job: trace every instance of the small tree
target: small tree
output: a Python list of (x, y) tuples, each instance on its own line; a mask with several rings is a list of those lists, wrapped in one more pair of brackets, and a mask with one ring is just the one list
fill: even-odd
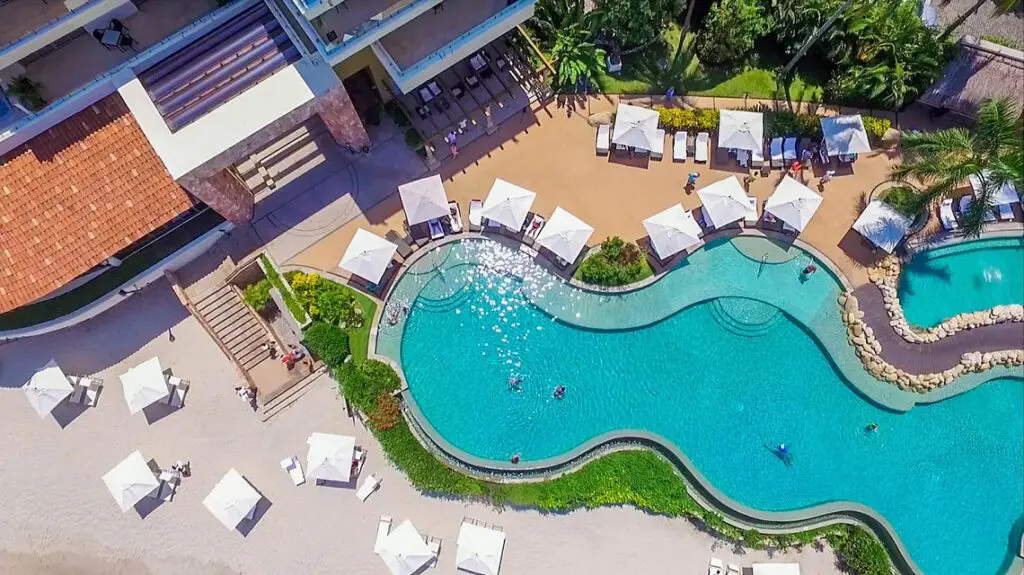
[(401, 413), (399, 401), (392, 392), (383, 392), (378, 395), (374, 409), (369, 415), (369, 421), (372, 427), (378, 431), (383, 431), (395, 427), (399, 422), (401, 418)]
[(770, 24), (764, 13), (762, 5), (756, 0), (719, 0), (712, 7), (705, 21), (705, 28), (698, 37), (698, 52), (702, 61), (711, 64), (719, 64), (737, 61), (752, 50), (755, 42), (768, 32)]
[(590, 78), (599, 67), (596, 45), (588, 40), (589, 32), (578, 25), (557, 31), (551, 54), (556, 63), (557, 69), (556, 85), (560, 87), (570, 87), (575, 85), (580, 77)]
[(249, 285), (244, 289), (243, 296), (245, 303), (258, 313), (264, 313), (271, 299), (271, 293), (272, 284), (266, 277), (257, 282)]
[(639, 51), (660, 40), (662, 31), (682, 10), (682, 0), (597, 0), (598, 22), (603, 33), (617, 42), (623, 55)]

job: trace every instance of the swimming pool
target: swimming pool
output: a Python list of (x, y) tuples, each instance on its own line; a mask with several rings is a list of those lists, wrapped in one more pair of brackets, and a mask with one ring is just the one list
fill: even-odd
[(899, 296), (907, 321), (913, 325), (932, 327), (951, 317), (961, 313), (986, 310), (998, 305), (1024, 303), (1024, 237), (983, 239), (944, 246), (917, 253), (904, 268), (900, 279)]
[[(797, 510), (837, 501), (861, 502), (882, 514), (893, 526), (914, 560), (927, 575), (994, 574), (1004, 571), (1019, 538), (1024, 505), (1024, 389), (1016, 372), (949, 400), (901, 412), (884, 409), (853, 390), (839, 373), (866, 390), (872, 385), (847, 344), (835, 301), (840, 284), (823, 270), (805, 279), (799, 272), (813, 259), (798, 250), (782, 250), (763, 239), (744, 238), (714, 243), (689, 257), (681, 267), (646, 289), (619, 296), (583, 293), (555, 280), (514, 251), (482, 239), (445, 245), (413, 264), (394, 289), (389, 305), (402, 300), (412, 303), (408, 318), (397, 326), (380, 326), (376, 352), (400, 361), (416, 405), (436, 432), (459, 450), (486, 460), (505, 461), (515, 452), (526, 462), (565, 454), (594, 437), (617, 429), (643, 429), (660, 435), (682, 450), (710, 483), (735, 502), (763, 511)], [(792, 465), (785, 465), (769, 449), (785, 442), (793, 455)], [(567, 388), (564, 400), (551, 397), (556, 384)], [(522, 377), (521, 391), (509, 389), (508, 378)], [(864, 431), (871, 422), (880, 426), (877, 432)]]

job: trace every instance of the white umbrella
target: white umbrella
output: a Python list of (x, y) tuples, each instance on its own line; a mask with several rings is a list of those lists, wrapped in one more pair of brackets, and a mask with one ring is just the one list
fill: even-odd
[(72, 393), (74, 389), (68, 378), (52, 358), (44, 367), (34, 373), (30, 380), (23, 387), (29, 401), (41, 418), (50, 413), (55, 407)]
[(378, 282), (391, 262), (397, 249), (396, 245), (389, 241), (359, 227), (338, 265), (343, 269), (374, 283)]
[[(1022, 200), (1016, 188), (1011, 182), (1006, 182), (990, 193), (991, 205), (997, 206), (1014, 203)], [(990, 172), (985, 170), (980, 178), (976, 173), (969, 176), (969, 180), (975, 196), (983, 190), (983, 186), (995, 187), (996, 183), (991, 180), (992, 176)]]
[(450, 210), (446, 194), (440, 175), (435, 175), (398, 186), (402, 204), (407, 216), (408, 224), (413, 225), (437, 218), (450, 216)]
[(483, 205), (481, 215), (510, 229), (516, 231), (520, 230), (536, 196), (534, 192), (508, 182), (497, 177)]
[(556, 207), (554, 212), (542, 229), (536, 240), (537, 243), (546, 248), (567, 262), (574, 262), (593, 232), (593, 228), (580, 220), (575, 216), (560, 207)]
[(772, 195), (766, 200), (765, 211), (771, 213), (797, 230), (802, 231), (811, 219), (823, 200), (821, 196), (789, 176), (785, 176)]
[(123, 512), (133, 507), (144, 498), (160, 488), (160, 483), (140, 452), (136, 450), (124, 460), (102, 477), (103, 481)]
[(707, 217), (715, 227), (721, 227), (738, 220), (747, 218), (756, 219), (756, 209), (751, 204), (740, 181), (734, 176), (730, 176), (724, 179), (713, 183), (697, 192), (701, 200), (703, 209)]
[(718, 147), (722, 148), (750, 150), (763, 150), (763, 114), (759, 112), (728, 110), (720, 110), (719, 139)]
[(506, 537), (504, 532), (489, 529), (469, 523), (462, 523), (457, 540), (456, 568), (482, 575), (497, 575), (500, 567)]
[(348, 482), (351, 477), (351, 472), (354, 455), (355, 437), (321, 433), (312, 433), (307, 440), (308, 447), (307, 458), (307, 478), (339, 482)]
[(861, 116), (859, 114), (854, 115), (831, 117), (821, 117), (820, 123), (829, 156), (835, 156), (869, 152), (871, 149)]
[(617, 145), (627, 146), (649, 151), (655, 147), (654, 143), (657, 138), (656, 132), (658, 128), (659, 113), (654, 110), (620, 103), (617, 108), (612, 137), (612, 142)]
[(752, 563), (752, 571), (753, 575), (800, 575), (801, 571), (799, 563)]
[(158, 358), (154, 357), (131, 369), (120, 376), (123, 386), (123, 392), (131, 414), (134, 414), (148, 406), (164, 399), (168, 396), (169, 392), (168, 386)]
[(407, 519), (384, 538), (377, 552), (393, 575), (411, 575), (421, 569), (429, 562), (436, 557), (426, 544), (423, 538), (414, 527), (411, 522)]
[(664, 259), (701, 242), (699, 235), (702, 230), (689, 211), (684, 210), (681, 204), (677, 204), (644, 220), (643, 224), (658, 255)]
[(235, 530), (243, 519), (252, 519), (256, 507), (262, 498), (261, 494), (238, 472), (232, 467), (227, 473), (214, 487), (202, 503), (228, 530)]
[(863, 236), (890, 254), (912, 225), (912, 220), (881, 200), (876, 199), (871, 201), (851, 227), (856, 230)]

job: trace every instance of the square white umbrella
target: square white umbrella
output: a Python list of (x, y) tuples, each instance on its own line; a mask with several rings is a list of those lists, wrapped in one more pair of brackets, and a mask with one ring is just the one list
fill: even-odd
[(742, 185), (736, 176), (730, 176), (698, 190), (697, 194), (701, 200), (703, 209), (707, 217), (715, 227), (722, 227), (738, 220), (747, 218), (756, 219), (756, 208), (752, 207)]
[(821, 196), (804, 185), (789, 176), (785, 176), (772, 195), (766, 200), (765, 211), (771, 213), (797, 230), (802, 231), (813, 216), (823, 200)]
[(32, 377), (23, 387), (29, 401), (41, 418), (50, 413), (55, 407), (72, 393), (74, 389), (68, 378), (52, 358), (44, 367), (34, 373)]
[(398, 186), (401, 199), (409, 224), (413, 225), (450, 215), (448, 200), (440, 175), (433, 175)]
[(339, 263), (339, 267), (371, 282), (377, 283), (387, 269), (397, 249), (395, 244), (377, 235), (363, 229), (359, 227)]
[(877, 246), (890, 254), (903, 238), (912, 224), (912, 220), (882, 200), (876, 199), (871, 201), (851, 227), (856, 230), (863, 236)]
[(158, 358), (154, 357), (131, 369), (120, 376), (123, 386), (123, 392), (131, 414), (135, 414), (146, 407), (167, 397), (169, 393), (167, 382)]
[(720, 110), (719, 139), (718, 148), (740, 149), (752, 151), (763, 149), (763, 114), (759, 112), (728, 110)]
[(800, 565), (797, 563), (752, 563), (752, 571), (753, 575), (801, 575)]
[(536, 193), (501, 179), (497, 177), (488, 195), (484, 202), (481, 215), (510, 229), (516, 231), (521, 229), (534, 200)]
[(627, 146), (649, 151), (655, 148), (656, 132), (658, 128), (659, 113), (654, 110), (620, 103), (617, 108), (612, 137), (612, 142), (617, 145)]
[(133, 507), (144, 498), (160, 488), (160, 482), (140, 452), (136, 450), (124, 460), (102, 477), (108, 489), (123, 512)]
[(700, 226), (694, 219), (691, 213), (683, 209), (679, 203), (644, 220), (643, 224), (658, 255), (663, 259), (702, 242), (699, 237), (701, 231)]
[(828, 154), (834, 156), (870, 152), (871, 149), (861, 116), (857, 114), (853, 115), (830, 117), (821, 117), (820, 123)]
[(536, 242), (568, 262), (574, 262), (592, 234), (594, 229), (561, 207), (557, 207), (537, 237)]
[(214, 487), (202, 503), (228, 530), (235, 530), (243, 519), (251, 519), (257, 505), (262, 498), (261, 494), (235, 469), (231, 468), (227, 473)]
[(422, 537), (408, 519), (407, 519), (384, 538), (377, 552), (393, 575), (411, 575), (421, 569), (435, 557)]
[(969, 175), (969, 180), (975, 196), (984, 189), (984, 186), (995, 188), (998, 184), (998, 188), (993, 190), (990, 195), (991, 205), (998, 206), (1021, 201), (1021, 197), (1015, 186), (1011, 182), (1006, 182), (1000, 185), (990, 179), (992, 176), (990, 172), (984, 171), (981, 178), (975, 174)]
[(307, 457), (307, 478), (338, 482), (348, 482), (351, 477), (352, 464), (354, 456), (355, 442), (355, 437), (314, 432), (307, 439), (308, 448)]
[(497, 575), (500, 567), (506, 537), (504, 532), (493, 530), (469, 523), (462, 523), (457, 540), (456, 568), (481, 575)]

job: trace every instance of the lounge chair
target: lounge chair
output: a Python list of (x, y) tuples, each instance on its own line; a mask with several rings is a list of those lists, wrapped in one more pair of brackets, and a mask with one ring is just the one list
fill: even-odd
[(944, 229), (952, 231), (958, 229), (959, 225), (956, 219), (953, 208), (953, 198), (945, 198), (940, 204), (939, 212), (940, 220)]
[(780, 168), (784, 167), (783, 137), (772, 138), (770, 145), (770, 162), (772, 168)]
[(756, 197), (748, 196), (747, 199), (754, 212), (752, 216), (749, 215), (745, 217), (744, 224), (748, 227), (755, 227), (758, 221), (757, 208), (758, 201)]
[(374, 552), (379, 553), (382, 547), (383, 542), (389, 533), (392, 520), (390, 516), (381, 515), (379, 518), (376, 536), (374, 546)]
[(463, 229), (463, 222), (459, 205), (455, 201), (450, 201), (448, 205), (450, 210), (449, 221), (450, 226), (453, 233), (461, 233)]
[(687, 131), (677, 131), (673, 137), (673, 160), (676, 161), (685, 162), (687, 155)]
[(351, 472), (351, 476), (358, 478), (360, 472), (365, 462), (366, 458), (365, 453), (362, 449), (357, 447), (355, 448)]
[(280, 462), (281, 468), (287, 471), (295, 486), (302, 485), (305, 481), (304, 473), (298, 458), (294, 456), (290, 456)]
[(798, 159), (797, 141), (796, 137), (784, 138), (783, 145), (783, 160), (786, 164), (790, 164)]
[(169, 392), (167, 402), (171, 407), (180, 408), (183, 406), (185, 396), (190, 385), (188, 381), (175, 376), (168, 376), (167, 380), (169, 388)]
[(74, 386), (74, 390), (72, 394), (67, 400), (71, 403), (80, 404), (89, 407), (94, 407), (97, 402), (99, 393), (102, 386), (102, 380), (95, 378), (70, 376), (70, 380)]
[(606, 124), (598, 126), (596, 141), (596, 153), (599, 155), (605, 155), (609, 153), (610, 137), (610, 126)]
[(699, 132), (696, 137), (694, 156), (694, 160), (698, 162), (707, 162), (708, 160), (710, 135), (708, 132)]
[(998, 206), (998, 219), (1001, 221), (1012, 221), (1015, 216), (1012, 208), (1012, 204), (1002, 204)]
[(661, 129), (657, 129), (655, 132), (655, 140), (652, 142), (653, 146), (650, 153), (652, 159), (661, 160), (663, 157), (665, 138), (665, 131)]
[(370, 474), (359, 488), (356, 493), (357, 496), (360, 500), (365, 502), (370, 495), (380, 487), (381, 479), (375, 474)]
[(826, 145), (826, 141), (822, 140), (819, 147), (819, 160), (822, 165), (830, 165), (829, 157)]
[[(959, 204), (961, 216), (962, 218), (969, 212), (974, 201), (974, 196), (970, 195), (966, 195), (961, 197)], [(984, 222), (995, 222), (996, 218), (991, 210), (986, 210), (983, 216)]]
[(741, 575), (742, 571), (741, 571), (740, 567), (734, 564), (728, 564), (727, 567), (727, 572), (726, 570), (727, 575)]
[(442, 226), (439, 219), (435, 219), (429, 220), (428, 224), (429, 234), (431, 240), (435, 240), (443, 238), (445, 234)]
[(385, 238), (397, 246), (397, 252), (401, 255), (403, 259), (407, 259), (412, 253), (413, 249), (405, 239), (393, 230), (388, 230), (385, 235)]
[(708, 575), (723, 575), (725, 567), (724, 562), (720, 559), (714, 557), (710, 559), (708, 567)]
[(440, 552), (442, 541), (438, 538), (434, 537), (430, 537), (427, 541), (427, 545), (434, 557), (431, 563), (432, 567), (436, 566)]
[(478, 232), (482, 230), (482, 213), (483, 203), (479, 200), (471, 200), (469, 206), (469, 230), (472, 232)]
[(751, 169), (759, 170), (764, 166), (764, 162), (765, 158), (764, 153), (763, 142), (762, 146), (757, 149), (751, 151), (750, 166)]
[(740, 166), (745, 168), (749, 168), (749, 161), (750, 155), (749, 151), (741, 149), (736, 149), (736, 158), (737, 162)]

